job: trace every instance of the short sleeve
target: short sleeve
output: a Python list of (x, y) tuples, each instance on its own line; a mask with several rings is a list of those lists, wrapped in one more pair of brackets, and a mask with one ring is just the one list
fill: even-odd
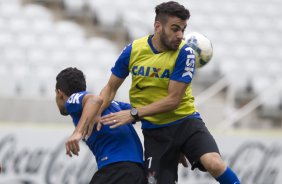
[(114, 75), (120, 78), (126, 78), (129, 74), (129, 64), (132, 47), (132, 44), (129, 44), (128, 46), (124, 48), (124, 49), (117, 60), (114, 66), (111, 70)]
[(195, 68), (195, 61), (196, 57), (194, 53), (193, 49), (186, 45), (184, 45), (180, 51), (178, 57), (176, 61), (175, 67), (171, 77), (170, 80), (173, 80), (186, 83), (191, 83), (194, 74)]

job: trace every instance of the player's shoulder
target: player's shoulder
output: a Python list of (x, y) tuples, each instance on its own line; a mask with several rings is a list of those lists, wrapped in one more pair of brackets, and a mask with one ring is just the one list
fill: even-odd
[(83, 97), (87, 94), (89, 94), (85, 91), (81, 91), (81, 92), (74, 93), (68, 98), (66, 103), (69, 104), (80, 104), (82, 100)]
[(182, 42), (180, 46), (180, 53), (186, 54), (189, 55), (187, 54), (191, 55), (189, 54), (194, 54), (194, 50), (188, 45), (183, 41)]
[(179, 60), (181, 57), (183, 60), (190, 59), (195, 59), (196, 57), (195, 52), (191, 47), (184, 43), (180, 49), (178, 56)]
[(131, 107), (132, 106), (128, 103), (114, 100), (111, 102), (112, 107), (113, 106), (117, 106), (122, 110), (130, 109)]

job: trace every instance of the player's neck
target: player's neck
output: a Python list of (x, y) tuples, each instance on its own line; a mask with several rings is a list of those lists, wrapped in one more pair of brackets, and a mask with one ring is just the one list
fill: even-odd
[(162, 45), (158, 36), (157, 35), (153, 35), (152, 40), (152, 44), (155, 49), (160, 53), (165, 51), (164, 47)]

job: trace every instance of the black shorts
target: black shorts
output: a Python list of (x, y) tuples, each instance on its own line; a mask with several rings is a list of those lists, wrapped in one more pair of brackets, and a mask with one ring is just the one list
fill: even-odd
[(206, 171), (204, 167), (200, 164), (200, 158), (203, 154), (208, 153), (215, 152), (219, 153), (218, 147), (213, 137), (208, 130), (202, 120), (189, 118), (180, 123), (167, 127), (152, 129), (144, 129), (143, 132), (144, 137), (145, 157), (145, 170), (149, 183), (156, 183), (174, 184), (178, 179), (177, 175), (178, 163), (180, 153), (184, 153), (188, 159), (192, 166), (192, 169), (197, 168), (203, 171)]
[(143, 166), (141, 164), (130, 162), (117, 162), (104, 167), (97, 171), (92, 178), (90, 184), (146, 184), (145, 174)]

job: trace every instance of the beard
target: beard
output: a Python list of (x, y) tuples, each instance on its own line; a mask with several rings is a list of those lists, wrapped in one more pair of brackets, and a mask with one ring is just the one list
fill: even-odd
[(61, 115), (66, 116), (68, 115), (67, 111), (65, 110), (67, 109), (59, 109)]
[(160, 36), (160, 41), (165, 50), (169, 50), (176, 51), (179, 47), (180, 43), (178, 44), (174, 44), (168, 40), (168, 37), (165, 31), (165, 29), (162, 29)]

